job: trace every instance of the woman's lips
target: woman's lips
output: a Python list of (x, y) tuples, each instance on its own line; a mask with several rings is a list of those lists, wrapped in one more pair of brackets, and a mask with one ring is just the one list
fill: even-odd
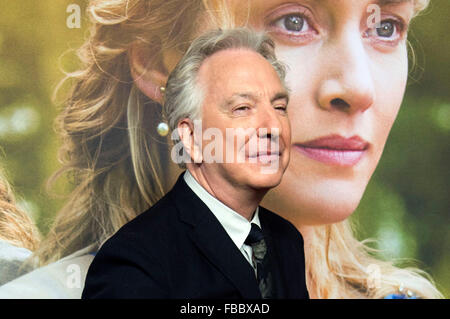
[(370, 144), (358, 136), (354, 136), (350, 138), (345, 138), (339, 135), (330, 135), (303, 143), (294, 144), (294, 147), (301, 153), (312, 159), (316, 160), (323, 163), (342, 166), (352, 166), (358, 163), (365, 153)]

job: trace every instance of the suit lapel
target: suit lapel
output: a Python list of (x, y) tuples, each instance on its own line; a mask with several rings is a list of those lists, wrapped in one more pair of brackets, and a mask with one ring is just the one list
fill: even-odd
[(186, 223), (192, 226), (188, 233), (193, 242), (211, 263), (215, 265), (220, 272), (238, 289), (243, 298), (250, 299), (258, 299), (262, 297), (258, 288), (254, 271), (250, 265), (228, 235), (220, 223), (209, 209), (187, 185), (185, 182), (182, 173), (171, 192), (180, 215), (180, 219)]
[(274, 274), (274, 276), (276, 283), (277, 294), (276, 298), (297, 298), (308, 298), (305, 279), (304, 257), (298, 253), (298, 249), (294, 246), (294, 242), (283, 240), (284, 236), (278, 231), (270, 221), (267, 210), (260, 206), (260, 219), (263, 231), (265, 235), (268, 239), (271, 251)]
[(259, 216), (263, 233), (268, 247), (269, 259), (275, 292), (275, 299), (281, 299), (286, 298), (285, 293), (285, 284), (283, 276), (282, 276), (284, 269), (282, 269), (283, 264), (280, 264), (281, 259), (282, 255), (282, 247), (280, 247), (278, 241), (274, 240), (272, 230), (269, 223), (267, 222), (265, 213), (264, 208), (260, 207)]
[(228, 278), (239, 291), (244, 299), (255, 299), (262, 298), (258, 288), (254, 271), (248, 262), (226, 233), (222, 226), (216, 223), (211, 223), (207, 222), (201, 225), (198, 225), (192, 234), (191, 238), (196, 245), (213, 264), (221, 271), (224, 276)]

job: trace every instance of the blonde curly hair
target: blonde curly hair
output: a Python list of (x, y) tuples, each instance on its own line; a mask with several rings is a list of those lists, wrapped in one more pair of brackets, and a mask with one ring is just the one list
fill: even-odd
[(15, 197), (12, 189), (6, 178), (5, 174), (0, 168), (0, 240), (3, 240), (15, 246), (25, 248), (33, 252), (38, 247), (40, 239), (40, 234), (29, 216), (17, 206)]

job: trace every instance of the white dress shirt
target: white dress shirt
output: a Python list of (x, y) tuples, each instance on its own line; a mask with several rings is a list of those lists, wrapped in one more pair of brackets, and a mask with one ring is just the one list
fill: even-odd
[(259, 207), (257, 207), (252, 219), (251, 222), (235, 211), (220, 201), (203, 188), (195, 179), (187, 169), (184, 175), (184, 179), (187, 184), (198, 197), (202, 200), (215, 216), (218, 220), (234, 243), (257, 273), (255, 267), (252, 261), (252, 248), (244, 243), (251, 229), (251, 223), (254, 223), (261, 227), (259, 217)]

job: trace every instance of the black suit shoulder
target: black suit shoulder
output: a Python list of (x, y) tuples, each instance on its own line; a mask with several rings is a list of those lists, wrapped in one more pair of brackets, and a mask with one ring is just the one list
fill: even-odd
[(147, 236), (154, 236), (162, 233), (169, 225), (167, 224), (171, 219), (176, 218), (177, 210), (170, 196), (170, 192), (151, 207), (120, 228), (116, 235), (122, 233), (138, 233)]
[(170, 229), (177, 211), (168, 194), (153, 206), (123, 226), (111, 237), (105, 242), (97, 253), (89, 268), (85, 286), (83, 291), (82, 298), (162, 298), (170, 293), (166, 279), (161, 276), (167, 268), (170, 253), (168, 248), (169, 238), (174, 232)]

